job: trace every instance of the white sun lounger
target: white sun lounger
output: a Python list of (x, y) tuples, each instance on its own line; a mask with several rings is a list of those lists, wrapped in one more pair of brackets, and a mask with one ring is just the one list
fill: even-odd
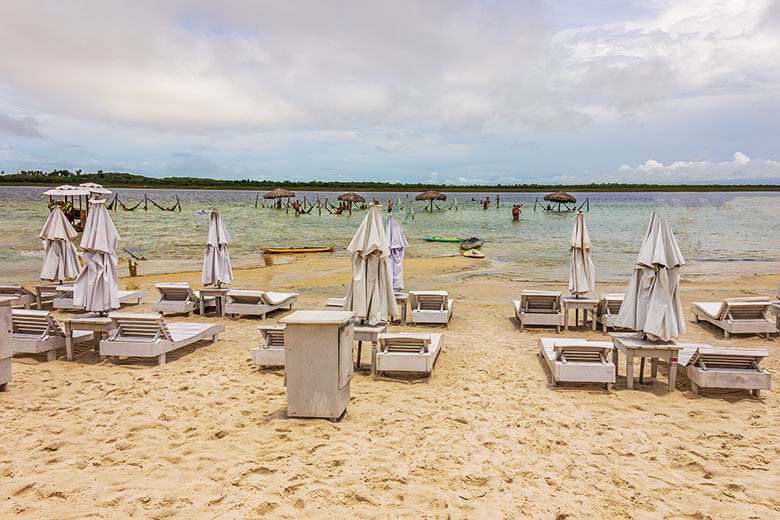
[(226, 293), (225, 313), (235, 317), (241, 315), (256, 315), (264, 319), (269, 312), (285, 307), (291, 310), (293, 305), (297, 300), (298, 293), (286, 293), (265, 291), (243, 290), (232, 289)]
[[(57, 358), (57, 348), (65, 348), (65, 332), (49, 311), (13, 309), (12, 314), (12, 348), (14, 352), (35, 354), (46, 353), (48, 362)], [(85, 342), (93, 339), (93, 333), (89, 331), (72, 331), (73, 344)]]
[(0, 296), (16, 297), (16, 302), (12, 304), (15, 306), (22, 306), (26, 309), (31, 309), (32, 304), (36, 303), (36, 294), (19, 284), (0, 284)]
[(412, 309), (412, 322), (423, 324), (442, 324), (446, 325), (452, 317), (454, 305), (454, 301), (448, 298), (448, 291), (410, 291), (409, 294), (410, 305)]
[(520, 323), (520, 329), (523, 330), (526, 325), (532, 325), (555, 326), (559, 333), (562, 313), (561, 308), (561, 291), (522, 290), (520, 300), (513, 300), (515, 315)]
[(328, 298), (326, 304), (325, 308), (330, 310), (339, 309), (343, 309), (346, 302), (346, 298)]
[[(160, 299), (152, 304), (152, 311), (160, 312), (161, 314), (170, 313), (185, 313), (189, 316), (195, 310), (199, 308), (200, 298), (198, 291), (193, 291), (190, 285), (184, 281), (177, 283), (161, 283), (154, 285), (160, 293)], [(203, 298), (204, 307), (216, 307), (216, 297), (212, 296), (208, 296)]]
[(539, 337), (538, 342), (540, 354), (548, 369), (552, 383), (555, 387), (562, 382), (585, 383), (603, 383), (608, 390), (615, 381), (616, 375), (615, 365), (608, 359), (613, 347), (612, 342), (591, 341), (576, 339)]
[(607, 332), (609, 327), (614, 328), (621, 307), (624, 299), (624, 294), (620, 293), (614, 293), (601, 295), (597, 308), (596, 315), (597, 323), (601, 324), (603, 332)]
[[(60, 286), (56, 288), (57, 294), (53, 301), (53, 307), (60, 310), (83, 310), (83, 307), (74, 305), (74, 286)], [(141, 300), (149, 294), (144, 291), (129, 290), (119, 290), (118, 295), (119, 303), (131, 305), (136, 304), (140, 304)]]
[(754, 396), (760, 397), (760, 389), (770, 389), (771, 381), (770, 373), (762, 369), (758, 364), (770, 353), (765, 349), (725, 348), (715, 348), (709, 345), (678, 343), (682, 348), (678, 354), (678, 364), (684, 369), (689, 380), (692, 392), (696, 394), (702, 388), (746, 389), (752, 392)]
[(257, 326), (263, 336), (264, 343), (257, 347), (251, 349), (252, 355), (252, 363), (260, 367), (285, 367), (285, 325), (279, 324), (268, 326)]
[(376, 372), (417, 372), (431, 374), (436, 360), (443, 347), (443, 333), (412, 333), (407, 332), (403, 333), (378, 334), (379, 349), (376, 355)]
[(165, 364), (166, 353), (198, 341), (211, 338), (212, 343), (217, 341), (217, 335), (225, 330), (224, 325), (186, 322), (178, 322), (167, 324), (162, 316), (157, 314), (144, 314), (116, 312), (108, 314), (113, 322), (115, 329), (108, 338), (100, 342), (100, 356), (108, 356), (157, 357), (159, 365)]
[(728, 298), (720, 302), (694, 302), (691, 309), (697, 322), (704, 320), (722, 329), (724, 333), (724, 338), (728, 339), (730, 334), (766, 334), (766, 337), (777, 330), (777, 325), (769, 316), (771, 303), (768, 297), (748, 297), (746, 298)]

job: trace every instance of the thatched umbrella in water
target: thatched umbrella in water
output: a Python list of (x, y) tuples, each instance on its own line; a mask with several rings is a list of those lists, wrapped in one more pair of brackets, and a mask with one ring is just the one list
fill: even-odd
[(546, 201), (557, 202), (558, 204), (558, 211), (560, 211), (560, 207), (561, 203), (576, 203), (576, 198), (569, 194), (562, 191), (558, 191), (547, 195), (542, 198)]
[(277, 188), (269, 192), (264, 195), (264, 199), (279, 199), (279, 206), (281, 206), (281, 198), (288, 198), (288, 204), (291, 197), (295, 197), (295, 192), (282, 188)]
[(365, 203), (365, 198), (353, 192), (349, 192), (341, 195), (337, 197), (337, 200), (342, 201), (349, 202), (349, 209), (351, 213), (352, 202)]
[(415, 200), (430, 200), (430, 211), (432, 211), (433, 203), (434, 200), (446, 200), (446, 195), (434, 190), (430, 190), (420, 194), (415, 197)]

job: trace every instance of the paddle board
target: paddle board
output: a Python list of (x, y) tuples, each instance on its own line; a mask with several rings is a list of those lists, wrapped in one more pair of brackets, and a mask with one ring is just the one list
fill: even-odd
[(480, 259), (485, 257), (485, 254), (475, 249), (471, 249), (463, 252), (463, 256), (472, 258), (476, 258)]
[(336, 249), (335, 245), (330, 247), (321, 247), (317, 248), (313, 247), (307, 248), (266, 248), (262, 251), (267, 254), (292, 254), (311, 253), (330, 252)]
[(457, 243), (461, 242), (461, 239), (457, 238), (452, 238), (430, 237), (423, 237), (424, 242), (425, 241), (436, 242), (457, 242)]

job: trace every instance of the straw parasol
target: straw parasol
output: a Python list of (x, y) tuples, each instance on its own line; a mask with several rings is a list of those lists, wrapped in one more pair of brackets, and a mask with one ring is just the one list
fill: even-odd
[(277, 188), (269, 192), (264, 195), (264, 199), (275, 199), (288, 198), (295, 197), (295, 192), (282, 188)]
[(591, 256), (592, 245), (583, 215), (580, 211), (575, 218), (575, 222), (570, 240), (570, 246), (571, 262), (569, 282), (569, 291), (576, 297), (595, 290), (595, 267), (592, 261)]
[(232, 268), (226, 244), (230, 242), (231, 238), (225, 227), (220, 215), (217, 209), (213, 209), (210, 218), (210, 223), (202, 270), (202, 283), (205, 285), (215, 285), (220, 288), (222, 284), (231, 284), (233, 277)]
[(387, 220), (386, 232), (389, 248), (389, 253), (388, 262), (391, 268), (392, 280), (392, 286), (395, 291), (403, 290), (404, 286), (403, 277), (403, 261), (405, 256), (405, 252), (408, 247), (408, 243), (403, 232), (400, 222), (396, 221), (390, 213)]
[(77, 278), (79, 272), (79, 263), (76, 248), (70, 240), (78, 235), (76, 231), (58, 206), (53, 206), (39, 236), (43, 240), (44, 254), (43, 263), (40, 275), (41, 280), (58, 281)]
[(117, 266), (118, 258), (115, 252), (120, 240), (118, 233), (105, 206), (106, 199), (96, 197), (89, 201), (91, 206), (80, 245), (82, 249), (82, 258), (85, 264), (74, 283), (74, 305), (92, 311), (103, 313), (111, 309), (119, 308), (118, 291)]
[(338, 196), (336, 200), (349, 202), (351, 203), (354, 202), (365, 203), (365, 198), (353, 192), (349, 192)]
[(446, 195), (434, 190), (430, 190), (419, 194), (415, 197), (415, 200), (430, 200), (430, 210), (432, 210), (434, 200), (446, 200)]
[(353, 310), (358, 318), (372, 326), (389, 319), (389, 315), (399, 315), (393, 291), (390, 270), (387, 262), (390, 252), (378, 204), (373, 204), (347, 248), (352, 256), (352, 276), (345, 300), (344, 310)]
[(679, 292), (680, 269), (685, 262), (668, 222), (653, 212), (651, 216), (649, 226), (638, 256), (634, 273), (630, 281), (615, 326), (632, 329), (643, 333), (652, 340), (669, 341), (686, 331)]
[(558, 211), (560, 211), (561, 203), (576, 203), (576, 198), (569, 194), (562, 191), (558, 191), (547, 195), (543, 198), (545, 201), (556, 202), (558, 203)]

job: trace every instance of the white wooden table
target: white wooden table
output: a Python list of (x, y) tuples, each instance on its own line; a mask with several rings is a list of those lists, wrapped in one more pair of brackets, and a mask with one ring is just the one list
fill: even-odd
[(396, 292), (395, 295), (395, 299), (400, 311), (399, 323), (405, 323), (406, 321), (407, 311), (408, 293), (402, 292)]
[(363, 341), (371, 341), (372, 345), (371, 352), (371, 375), (375, 374), (376, 368), (376, 357), (378, 341), (378, 335), (386, 331), (388, 324), (386, 323), (381, 323), (375, 326), (363, 325), (355, 325), (354, 330), (354, 340), (358, 342), (357, 359), (357, 368), (360, 369), (360, 365)]
[(34, 287), (36, 295), (36, 307), (39, 311), (43, 308), (44, 299), (54, 298), (57, 294), (56, 288), (61, 284), (41, 284)]
[(592, 313), (591, 319), (592, 325), (592, 330), (596, 331), (596, 313), (598, 305), (598, 300), (587, 298), (576, 298), (572, 296), (561, 297), (564, 313), (564, 330), (568, 330), (569, 316), (569, 309), (575, 309), (575, 319), (574, 326), (576, 327), (578, 323), (578, 311), (583, 310), (583, 325), (587, 324), (587, 315), (589, 311)]
[(627, 389), (633, 389), (633, 363), (634, 357), (642, 357), (642, 366), (640, 370), (640, 384), (642, 379), (644, 364), (644, 358), (651, 357), (651, 378), (655, 378), (657, 374), (657, 365), (658, 359), (663, 359), (669, 362), (669, 377), (668, 390), (673, 392), (676, 382), (677, 360), (679, 351), (681, 347), (673, 342), (657, 342), (646, 339), (643, 334), (635, 333), (609, 333), (613, 340), (613, 360), (617, 377), (618, 367), (618, 351), (622, 352), (626, 358), (626, 367)]
[(101, 332), (108, 332), (111, 328), (113, 322), (109, 317), (91, 316), (84, 316), (80, 317), (67, 318), (63, 320), (65, 328), (66, 358), (69, 361), (73, 359), (73, 353), (72, 334), (73, 330), (93, 331), (93, 342), (95, 351), (99, 351), (101, 336)]
[(232, 288), (228, 287), (223, 287), (219, 288), (215, 287), (211, 287), (207, 288), (203, 288), (198, 291), (199, 295), (199, 310), (201, 315), (205, 316), (204, 298), (215, 296), (216, 304), (216, 310), (222, 318), (225, 316), (224, 311), (227, 292)]

